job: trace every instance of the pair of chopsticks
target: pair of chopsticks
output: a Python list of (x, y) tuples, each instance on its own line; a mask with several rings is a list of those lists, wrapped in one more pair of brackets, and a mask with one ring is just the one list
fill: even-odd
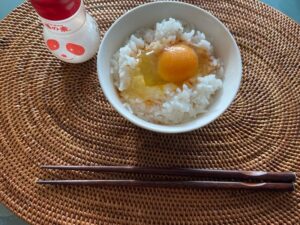
[[(296, 174), (293, 172), (274, 172), (252, 171), (224, 170), (199, 169), (191, 168), (151, 168), (128, 166), (74, 166), (52, 165), (42, 165), (41, 169), (66, 170), (102, 172), (134, 173), (157, 175), (188, 176), (192, 176), (204, 178), (239, 180), (241, 181), (199, 181), (195, 180), (187, 181), (177, 181), (167, 180), (161, 181), (125, 180), (47, 180), (37, 180), (37, 184), (62, 185), (86, 185), (109, 186), (118, 186), (157, 187), (181, 187), (204, 188), (227, 189), (265, 190), (294, 191), (294, 183), (296, 180)], [(251, 180), (251, 182), (243, 182), (246, 180)]]

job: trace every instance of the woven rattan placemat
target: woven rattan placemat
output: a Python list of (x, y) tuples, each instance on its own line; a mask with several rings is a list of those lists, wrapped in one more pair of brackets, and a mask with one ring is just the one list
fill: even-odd
[[(214, 0), (189, 1), (210, 11), (224, 22), (235, 36), (243, 57), (243, 81), (238, 95), (234, 103), (222, 117), (204, 128), (191, 133), (176, 135), (165, 135), (153, 133), (136, 127), (117, 114), (105, 99), (98, 83), (95, 58), (83, 64), (75, 65), (63, 63), (52, 56), (46, 49), (43, 43), (41, 26), (35, 13), (29, 4), (25, 3), (0, 23), (0, 114), (1, 186), (0, 193), (1, 201), (16, 213), (32, 224), (210, 224), (232, 223), (243, 224), (300, 224), (300, 192), (297, 183), (295, 192), (291, 193), (212, 190), (113, 187), (108, 188), (92, 187), (54, 187), (35, 185), (37, 177), (48, 178), (119, 178), (120, 174), (115, 175), (71, 172), (60, 173), (40, 171), (38, 164), (115, 165), (167, 166), (278, 171), (300, 171), (300, 26), (278, 12), (257, 1), (231, 0), (224, 1)], [(143, 1), (125, 1), (91, 0), (85, 2), (88, 10), (97, 20), (101, 27), (102, 36), (114, 20), (131, 8), (143, 3)], [(152, 179), (152, 177), (127, 175), (128, 178)]]

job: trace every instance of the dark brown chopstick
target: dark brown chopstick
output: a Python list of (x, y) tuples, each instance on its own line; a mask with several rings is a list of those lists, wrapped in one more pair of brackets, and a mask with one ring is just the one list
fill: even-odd
[(38, 180), (37, 182), (38, 184), (59, 185), (85, 185), (108, 186), (119, 186), (152, 187), (166, 187), (171, 188), (178, 187), (201, 188), (226, 189), (236, 189), (259, 190), (266, 190), (289, 191), (294, 191), (294, 183), (256, 183), (234, 182), (210, 181), (151, 181), (129, 180)]
[(151, 168), (128, 166), (78, 166), (48, 165), (44, 165), (40, 168), (47, 169), (67, 170), (88, 171), (101, 172), (136, 173), (148, 174), (159, 175), (164, 175), (187, 176), (193, 176), (209, 178), (220, 179), (253, 180), (260, 180), (272, 182), (281, 182), (279, 183), (295, 182), (296, 178), (296, 174), (293, 172), (274, 172), (252, 171), (224, 170), (203, 169), (185, 168)]

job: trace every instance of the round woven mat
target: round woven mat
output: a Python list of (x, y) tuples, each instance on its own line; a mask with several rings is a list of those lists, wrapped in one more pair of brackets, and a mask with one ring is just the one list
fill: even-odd
[[(243, 57), (243, 80), (238, 96), (233, 104), (222, 117), (204, 128), (191, 133), (176, 135), (165, 135), (149, 132), (133, 125), (117, 114), (105, 99), (98, 83), (95, 58), (83, 64), (75, 65), (64, 63), (53, 57), (44, 46), (42, 39), (42, 28), (35, 13), (29, 4), (25, 3), (0, 23), (0, 120), (1, 180), (0, 193), (1, 201), (16, 213), (32, 224), (221, 224), (227, 223), (248, 224), (300, 224), (300, 192), (297, 183), (295, 193), (181, 189), (112, 187), (108, 188), (92, 187), (39, 186), (34, 183), (37, 178), (127, 178), (151, 179), (156, 178), (151, 176), (132, 175), (42, 171), (37, 166), (41, 164), (106, 165), (175, 166), (189, 167), (300, 172), (300, 26), (278, 12), (257, 1), (230, 0), (226, 1), (208, 0), (190, 2), (210, 11), (224, 22), (236, 38)], [(102, 35), (117, 18), (131, 8), (143, 3), (143, 1), (125, 1), (91, 0), (85, 2), (88, 10), (97, 20), (101, 27)]]

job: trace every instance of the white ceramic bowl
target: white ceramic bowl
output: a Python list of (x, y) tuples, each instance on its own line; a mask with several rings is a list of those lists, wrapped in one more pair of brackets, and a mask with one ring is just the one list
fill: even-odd
[[(114, 22), (110, 28), (106, 33), (103, 39), (98, 52), (97, 65), (99, 80), (103, 91), (106, 97), (113, 107), (124, 117), (138, 126), (153, 131), (165, 133), (178, 133), (185, 132), (200, 128), (208, 124), (217, 118), (227, 109), (234, 99), (238, 91), (242, 75), (242, 63), (239, 49), (234, 39), (228, 29), (215, 17), (206, 11), (197, 7), (186, 3), (161, 1), (145, 4), (137, 7), (129, 11)], [(175, 125), (160, 125), (148, 122), (136, 116), (128, 111), (123, 105), (119, 98), (110, 75), (110, 60), (114, 53), (121, 47), (131, 34), (135, 33), (139, 28), (155, 26), (155, 23), (170, 17), (185, 21), (196, 26), (197, 29), (205, 33), (208, 40), (212, 43), (216, 56), (221, 59), (224, 64), (224, 70), (223, 89), (219, 91), (214, 100), (208, 109), (207, 113), (201, 115), (196, 119), (186, 123)]]

